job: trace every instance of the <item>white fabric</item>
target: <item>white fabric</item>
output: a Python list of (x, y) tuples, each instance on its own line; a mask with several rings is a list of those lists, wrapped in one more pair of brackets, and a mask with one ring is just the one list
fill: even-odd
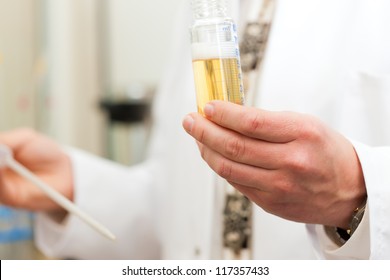
[[(390, 258), (390, 225), (387, 218), (390, 214), (390, 131), (390, 78), (390, 32), (389, 1), (351, 0), (279, 0), (258, 91), (259, 97), (257, 106), (273, 110), (290, 110), (315, 115), (354, 141), (354, 145), (362, 165), (368, 193), (368, 211), (354, 236), (341, 248), (336, 247), (325, 234), (322, 226), (307, 225), (318, 257), (331, 259)], [(113, 230), (119, 236), (115, 245), (105, 240), (71, 216), (62, 226), (42, 214), (37, 220), (37, 243), (50, 256), (72, 258), (129, 258), (205, 259), (221, 257), (217, 233), (220, 217), (217, 210), (221, 191), (213, 188), (213, 175), (201, 159), (194, 142), (181, 128), (182, 116), (196, 108), (188, 37), (189, 13), (181, 13), (177, 26), (177, 35), (170, 68), (162, 82), (155, 106), (155, 130), (148, 160), (140, 166), (125, 168), (105, 162), (79, 152), (71, 152), (75, 170), (76, 203)], [(286, 221), (268, 214), (257, 207), (255, 211), (253, 257), (259, 259), (309, 259), (315, 257), (304, 225)], [(241, 4), (247, 7), (256, 0), (241, 0)]]

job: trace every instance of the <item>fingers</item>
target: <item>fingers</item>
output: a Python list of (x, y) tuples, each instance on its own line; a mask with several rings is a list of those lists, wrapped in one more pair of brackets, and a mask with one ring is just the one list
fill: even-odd
[(275, 143), (286, 143), (295, 140), (297, 136), (299, 127), (296, 115), (285, 112), (273, 112), (252, 108), (246, 107), (228, 102), (218, 101), (212, 101), (205, 106), (204, 111), (207, 118), (219, 125), (238, 132), (244, 135), (255, 138)]
[[(28, 128), (21, 128), (10, 131), (4, 132), (0, 132), (0, 143), (6, 145), (12, 149), (14, 158), (22, 163), (22, 164), (31, 163), (31, 161), (35, 161), (52, 160), (54, 153), (60, 152), (60, 148), (54, 141), (47, 137), (43, 135), (38, 133), (32, 129)], [(34, 169), (34, 165), (30, 167)]]
[(7, 145), (10, 148), (15, 151), (16, 150), (22, 146), (27, 142), (33, 137), (34, 137), (34, 132), (32, 129), (26, 128), (22, 128), (20, 129), (16, 129), (11, 131), (1, 132), (0, 133), (0, 143)]
[(274, 176), (275, 174), (273, 170), (269, 170), (258, 168), (253, 166), (240, 163), (230, 160), (224, 157), (213, 150), (202, 144), (198, 142), (199, 149), (203, 158), (214, 171), (220, 176), (226, 179), (232, 184), (238, 184), (244, 186), (248, 188), (252, 188), (258, 191), (271, 192), (272, 190), (269, 183), (270, 182), (274, 181)]
[(281, 165), (284, 157), (286, 148), (284, 145), (277, 143), (272, 143), (247, 137), (231, 130), (226, 129), (209, 121), (198, 114), (194, 114), (187, 116), (183, 123), (184, 128), (198, 141), (212, 149), (224, 157), (239, 163), (243, 163), (268, 170), (276, 169)]

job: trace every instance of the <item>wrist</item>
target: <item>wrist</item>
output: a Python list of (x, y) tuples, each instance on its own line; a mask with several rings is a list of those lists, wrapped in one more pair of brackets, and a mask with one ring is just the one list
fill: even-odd
[[(359, 210), (365, 207), (367, 199), (367, 193), (365, 181), (361, 164), (355, 150), (353, 148), (355, 159), (353, 162), (345, 172), (344, 183), (344, 191), (341, 192), (345, 202), (341, 202), (340, 207), (340, 223), (334, 224), (338, 227), (345, 230), (351, 230), (351, 224), (353, 218)], [(355, 225), (352, 225), (355, 229)]]
[(343, 228), (326, 226), (325, 230), (329, 238), (333, 240), (337, 245), (341, 246), (345, 244), (352, 236), (355, 232), (360, 224), (363, 218), (365, 212), (366, 206), (366, 198), (363, 203), (353, 211), (353, 213), (350, 218), (349, 222), (348, 227)]

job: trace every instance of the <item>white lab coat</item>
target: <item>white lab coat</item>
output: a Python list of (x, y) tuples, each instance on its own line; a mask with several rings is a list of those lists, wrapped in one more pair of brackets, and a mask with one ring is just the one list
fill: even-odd
[[(353, 0), (279, 0), (260, 81), (254, 89), (259, 95), (256, 106), (272, 110), (290, 110), (315, 115), (350, 138), (353, 142), (361, 162), (368, 192), (368, 209), (358, 230), (344, 246), (339, 248), (331, 242), (320, 225), (305, 225), (283, 220), (266, 213), (255, 206), (253, 257), (257, 259), (309, 259), (315, 257), (312, 248), (316, 249), (316, 257), (331, 258), (390, 258), (390, 171), (390, 32), (389, 1)], [(129, 168), (110, 163), (78, 151), (69, 151), (74, 164), (75, 184), (75, 202), (111, 229), (119, 237), (116, 243), (106, 240), (72, 215), (61, 225), (44, 215), (39, 215), (36, 224), (36, 236), (39, 247), (49, 256), (88, 259), (135, 259), (154, 258), (177, 259), (200, 259), (221, 258), (220, 241), (218, 232), (221, 190), (215, 187), (215, 176), (201, 159), (194, 141), (181, 128), (182, 116), (196, 108), (188, 39), (188, 14), (182, 13), (180, 21), (170, 68), (162, 82), (155, 104), (155, 127), (149, 157), (143, 164)], [(256, 0), (241, 0), (243, 14), (248, 14)]]

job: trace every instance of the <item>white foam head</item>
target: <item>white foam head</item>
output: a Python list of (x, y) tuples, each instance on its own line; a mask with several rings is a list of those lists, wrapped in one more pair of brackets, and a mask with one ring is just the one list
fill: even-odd
[(237, 52), (236, 54), (237, 49), (235, 43), (233, 42), (224, 42), (222, 43), (217, 44), (209, 43), (193, 43), (192, 46), (192, 56), (193, 60), (213, 59), (218, 58), (223, 58), (221, 59), (229, 58), (233, 58), (237, 57)]

